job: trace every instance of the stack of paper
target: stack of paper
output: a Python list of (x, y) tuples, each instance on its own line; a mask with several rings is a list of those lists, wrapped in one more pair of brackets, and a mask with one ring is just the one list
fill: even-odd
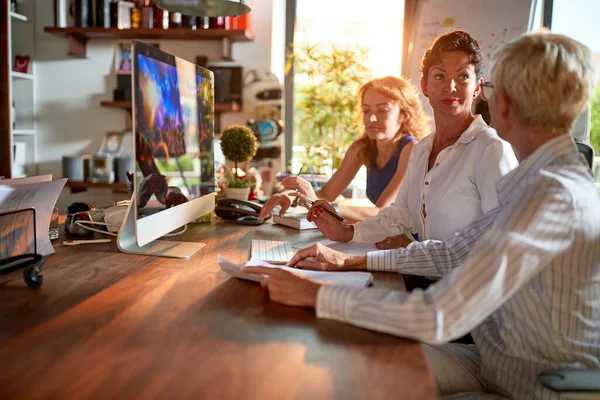
[(294, 268), (273, 265), (263, 261), (252, 259), (242, 264), (235, 264), (219, 254), (218, 263), (222, 270), (232, 276), (238, 278), (258, 282), (260, 281), (260, 276), (255, 274), (244, 273), (241, 268), (245, 266), (258, 266), (272, 268), (279, 268), (303, 275), (318, 281), (360, 288), (368, 286), (371, 282), (373, 278), (373, 274), (366, 272), (338, 272), (320, 271), (302, 270)]
[[(30, 207), (35, 207), (36, 215), (37, 252), (42, 255), (46, 255), (54, 253), (54, 249), (49, 238), (49, 227), (51, 216), (57, 200), (67, 180), (63, 178), (58, 180), (52, 181), (52, 175), (44, 175), (18, 179), (0, 180), (0, 213)], [(15, 228), (10, 226), (0, 226), (0, 238), (11, 238)], [(13, 244), (9, 243), (1, 243), (8, 249)], [(2, 255), (0, 252), (0, 259)]]

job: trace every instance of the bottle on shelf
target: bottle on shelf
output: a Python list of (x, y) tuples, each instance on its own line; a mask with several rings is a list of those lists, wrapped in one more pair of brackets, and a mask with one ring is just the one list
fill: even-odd
[(153, 24), (154, 29), (168, 29), (169, 27), (169, 12), (160, 8), (155, 4), (153, 6), (153, 15), (154, 19)]
[(183, 16), (182, 19), (182, 23), (183, 27), (189, 29), (193, 30), (197, 30), (199, 25), (198, 20), (199, 18), (195, 16)]
[(199, 25), (198, 23), (199, 29), (209, 29), (210, 27), (210, 18), (208, 17), (198, 17)]
[(225, 27), (225, 17), (210, 17), (209, 22), (209, 27), (215, 29), (224, 29)]
[(154, 26), (154, 19), (153, 14), (154, 10), (149, 0), (145, 0), (141, 8), (142, 10), (142, 16), (141, 27), (147, 29), (152, 29)]
[(233, 27), (233, 23), (234, 17), (228, 16), (229, 17), (225, 17), (224, 26), (225, 29), (228, 30), (234, 29)]
[(141, 9), (136, 6), (131, 9), (131, 28), (134, 29), (138, 29), (141, 27), (142, 19)]

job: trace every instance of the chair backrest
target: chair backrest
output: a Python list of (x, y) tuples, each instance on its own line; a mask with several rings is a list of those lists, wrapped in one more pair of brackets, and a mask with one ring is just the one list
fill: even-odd
[(573, 127), (571, 131), (571, 135), (576, 142), (587, 144), (590, 145), (591, 125), (591, 110), (589, 104), (588, 104), (575, 121)]
[(589, 145), (584, 143), (578, 142), (576, 142), (576, 145), (579, 152), (584, 155), (585, 158), (591, 170), (593, 168), (594, 156), (594, 149)]

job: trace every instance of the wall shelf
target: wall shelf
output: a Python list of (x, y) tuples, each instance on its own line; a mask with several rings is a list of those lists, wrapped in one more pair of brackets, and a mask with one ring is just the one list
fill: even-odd
[(30, 136), (35, 136), (35, 130), (31, 129), (16, 129), (14, 130), (13, 131), (13, 135)]
[(10, 11), (12, 12), (9, 12), (11, 18), (15, 18), (17, 20), (24, 21), (22, 22), (27, 22), (28, 20), (27, 16), (14, 12)]
[[(101, 101), (100, 104), (102, 107), (106, 107), (122, 109), (131, 110), (132, 106), (131, 102), (127, 101)], [(242, 111), (240, 106), (233, 104), (215, 104), (215, 113), (236, 112), (240, 112)]]
[(13, 78), (20, 79), (27, 79), (32, 80), (34, 79), (34, 75), (32, 74), (23, 73), (14, 71), (10, 71), (12, 72), (10, 73)]
[(52, 27), (45, 27), (44, 30), (47, 33), (69, 38), (69, 54), (77, 57), (86, 58), (86, 44), (89, 39), (118, 39), (161, 40), (203, 40), (222, 41), (223, 45), (222, 53), (224, 58), (231, 59), (231, 45), (235, 42), (246, 42), (253, 41), (253, 36), (249, 30), (202, 29), (193, 30), (185, 28), (174, 28), (165, 30), (159, 29), (129, 29), (107, 28), (95, 28), (73, 27), (64, 28)]
[(68, 180), (66, 186), (70, 188), (74, 192), (83, 191), (92, 188), (104, 188), (113, 189), (113, 191), (127, 191), (127, 183), (103, 183), (83, 182), (79, 182)]

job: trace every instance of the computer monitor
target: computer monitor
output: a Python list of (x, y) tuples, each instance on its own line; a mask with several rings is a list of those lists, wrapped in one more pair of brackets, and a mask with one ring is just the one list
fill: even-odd
[(188, 258), (205, 245), (195, 242), (176, 242), (157, 239), (214, 210), (215, 202), (215, 181), (213, 140), (214, 134), (214, 80), (212, 72), (146, 44), (135, 41), (132, 46), (132, 112), (135, 164), (134, 193), (116, 243), (123, 252), (169, 257)]

